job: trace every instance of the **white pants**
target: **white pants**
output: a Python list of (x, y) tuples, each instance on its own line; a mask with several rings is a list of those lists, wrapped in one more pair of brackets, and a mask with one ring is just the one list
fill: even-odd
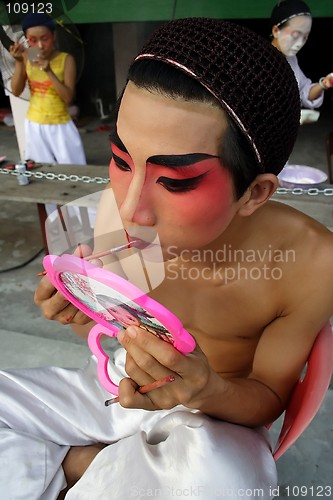
[[(66, 495), (66, 500), (128, 500), (134, 497), (146, 498), (153, 497), (164, 499), (193, 497), (208, 500), (224, 498), (237, 499), (270, 499), (277, 482), (276, 468), (265, 433), (261, 430), (250, 429), (213, 419), (201, 413), (179, 406), (171, 410), (149, 411), (122, 408), (118, 403), (105, 408), (104, 401), (111, 397), (100, 385), (97, 379), (95, 358), (91, 358), (86, 367), (81, 370), (54, 368), (23, 369), (0, 372), (0, 500), (54, 500), (66, 484), (61, 464), (70, 446), (90, 444), (96, 442), (109, 443), (93, 461), (83, 476)], [(121, 347), (116, 353), (116, 366), (110, 366), (113, 376), (123, 377), (125, 353)]]
[[(69, 121), (63, 124), (50, 125), (46, 124), (38, 124), (25, 118), (25, 133), (26, 139), (25, 158), (29, 159), (42, 163), (51, 163), (79, 165), (86, 165), (86, 159), (80, 135), (73, 121)], [(57, 214), (56, 211), (58, 207), (54, 204), (46, 204), (46, 213), (54, 220)], [(91, 227), (93, 227), (96, 216), (96, 210), (89, 207), (88, 212)], [(81, 221), (80, 213), (78, 207), (72, 207), (69, 211)]]
[(73, 121), (71, 120), (63, 124), (47, 125), (49, 124), (38, 124), (25, 118), (25, 135), (26, 139), (25, 158), (33, 160), (42, 163), (51, 163), (81, 165), (86, 165), (86, 159), (80, 135)]

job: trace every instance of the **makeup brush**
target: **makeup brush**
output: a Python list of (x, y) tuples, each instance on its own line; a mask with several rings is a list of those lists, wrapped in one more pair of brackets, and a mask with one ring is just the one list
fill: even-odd
[(117, 253), (123, 250), (134, 247), (138, 247), (142, 244), (142, 240), (134, 240), (127, 243), (107, 250), (93, 254), (84, 258), (87, 262), (93, 259), (98, 258), (115, 253)]
[[(167, 384), (175, 381), (175, 376), (171, 375), (159, 380), (151, 383), (140, 387), (137, 391), (141, 394), (144, 394), (161, 387)], [(119, 402), (119, 397), (116, 397), (105, 401), (105, 406), (109, 406), (112, 404)]]
[[(128, 243), (114, 247), (110, 249), (100, 252), (91, 255), (83, 258), (80, 251), (80, 257), (87, 261), (88, 261), (102, 257), (108, 255), (115, 253), (117, 253), (126, 249), (138, 247), (142, 244), (142, 240), (133, 240)], [(35, 275), (37, 276), (44, 276), (48, 273), (45, 271), (43, 271), (37, 274)]]

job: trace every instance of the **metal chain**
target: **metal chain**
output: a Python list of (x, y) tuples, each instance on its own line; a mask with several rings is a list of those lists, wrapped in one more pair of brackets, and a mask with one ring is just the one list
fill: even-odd
[(283, 187), (276, 189), (275, 193), (278, 194), (285, 195), (283, 194), (301, 195), (305, 194), (311, 196), (316, 196), (322, 194), (326, 196), (333, 196), (333, 187), (331, 188), (322, 188), (324, 189), (316, 188), (281, 188)]
[[(109, 183), (109, 178), (95, 177), (84, 176), (60, 174), (55, 174), (51, 172), (46, 173), (38, 171), (35, 172), (31, 171), (27, 171), (23, 174), (18, 172), (14, 170), (9, 170), (0, 168), (0, 174), (8, 174), (16, 176), (21, 175), (28, 177), (33, 177), (40, 179), (64, 181), (79, 182), (88, 183), (105, 184)], [(333, 188), (322, 188), (324, 189), (316, 188), (285, 188), (281, 187), (276, 190), (276, 192), (274, 193), (282, 195), (287, 194), (291, 194), (297, 196), (305, 194), (309, 196), (316, 196), (321, 194), (327, 196), (333, 196)]]
[(50, 172), (45, 173), (40, 171), (32, 172), (34, 171), (27, 171), (24, 173), (20, 173), (14, 170), (9, 170), (0, 168), (0, 174), (8, 174), (16, 176), (20, 175), (24, 175), (26, 177), (33, 177), (37, 179), (45, 178), (47, 180), (70, 181), (73, 182), (94, 183), (99, 184), (105, 184), (109, 183), (109, 178), (95, 177), (84, 176), (80, 176), (72, 174), (71, 175), (61, 174), (57, 174)]

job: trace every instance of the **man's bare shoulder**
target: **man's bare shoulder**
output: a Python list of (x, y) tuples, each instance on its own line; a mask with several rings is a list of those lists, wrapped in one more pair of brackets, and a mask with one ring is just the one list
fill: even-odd
[(281, 290), (289, 305), (289, 310), (297, 305), (297, 309), (301, 308), (305, 314), (306, 308), (314, 314), (314, 309), (321, 310), (321, 314), (328, 317), (333, 314), (333, 294), (332, 290), (333, 268), (333, 232), (309, 216), (293, 208), (278, 202), (270, 202), (265, 216), (274, 221), (274, 231), (281, 235), (279, 242), (287, 256), (287, 249), (291, 258), (285, 263), (284, 276), (281, 282)]
[[(325, 226), (313, 218), (298, 210), (283, 203), (271, 201), (267, 204), (266, 210), (263, 218), (271, 220), (271, 228), (273, 232), (281, 235), (281, 240), (285, 245), (289, 245), (298, 249), (299, 254), (307, 254), (313, 251), (315, 246), (319, 252), (323, 252), (323, 258), (327, 251), (332, 253), (330, 257), (332, 260), (333, 233)], [(323, 246), (318, 245), (319, 241)]]

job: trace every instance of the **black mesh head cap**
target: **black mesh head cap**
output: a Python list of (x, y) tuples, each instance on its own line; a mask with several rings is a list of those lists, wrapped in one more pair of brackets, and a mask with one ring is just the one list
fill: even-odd
[(280, 0), (277, 4), (272, 10), (270, 22), (272, 28), (274, 25), (278, 26), (282, 25), (290, 19), (294, 17), (302, 15), (306, 15), (312, 17), (311, 11), (310, 10), (306, 3), (300, 0)]
[(44, 26), (48, 28), (49, 30), (53, 31), (56, 29), (56, 25), (53, 19), (48, 14), (40, 13), (36, 13), (32, 12), (34, 13), (30, 13), (25, 16), (22, 22), (22, 28), (25, 33), (29, 28), (40, 26)]
[(278, 173), (287, 161), (293, 147), (299, 126), (300, 110), (300, 100), (298, 87), (294, 74), (284, 56), (266, 40), (255, 33), (237, 24), (217, 19), (199, 18), (188, 18), (168, 22), (155, 32), (135, 59), (153, 59), (163, 61), (176, 67), (198, 81), (213, 94), (246, 136), (252, 146), (262, 171)]

